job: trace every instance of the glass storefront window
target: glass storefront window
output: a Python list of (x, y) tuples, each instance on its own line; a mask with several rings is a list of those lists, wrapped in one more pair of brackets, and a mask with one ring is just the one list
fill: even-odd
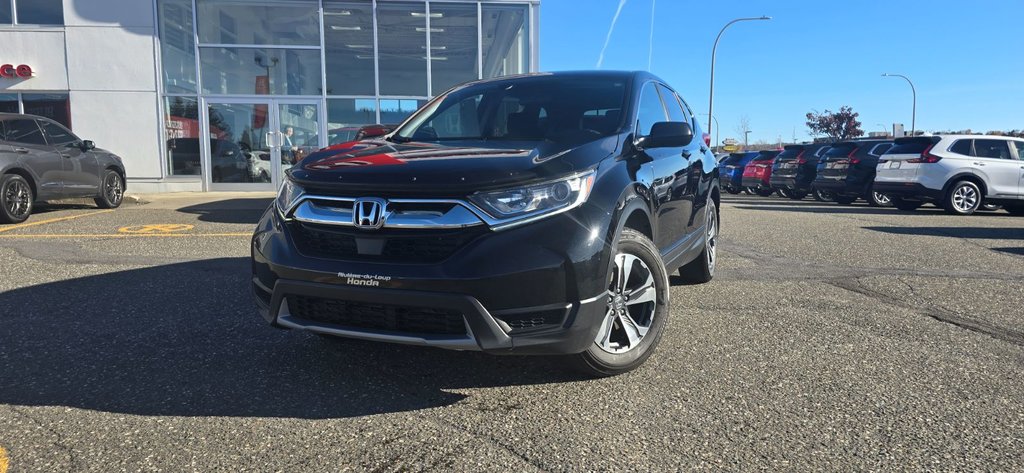
[(431, 75), (432, 95), (439, 95), (456, 84), (478, 79), (478, 45), (477, 8), (476, 4), (458, 4), (430, 3)]
[(378, 41), (379, 92), (385, 95), (424, 96), (428, 95), (427, 84), (426, 38), (427, 32), (425, 3), (406, 3), (378, 2), (377, 7)]
[(377, 123), (376, 99), (371, 98), (364, 99), (328, 99), (327, 103), (328, 121), (328, 145), (333, 145), (353, 140), (360, 126)]
[(200, 48), (202, 74), (203, 92), (211, 94), (271, 95), (321, 95), (321, 63), (319, 50), (255, 49), (243, 48)]
[(380, 123), (396, 125), (403, 121), (415, 111), (427, 103), (427, 100), (399, 99), (380, 99)]
[(9, 24), (13, 23), (12, 9), (12, 5), (10, 0), (0, 0), (0, 24)]
[(526, 5), (519, 6), (513, 5), (494, 5), (482, 4), (482, 24), (483, 78), (525, 73), (529, 71), (530, 59), (529, 34), (529, 11)]
[(69, 94), (63, 93), (26, 94), (22, 94), (22, 102), (24, 113), (46, 117), (51, 119), (71, 129), (70, 105)]
[[(200, 175), (201, 168), (200, 141), (200, 132), (198, 108), (198, 101), (191, 97), (166, 97), (164, 104), (165, 143), (169, 175)], [(215, 127), (211, 118), (211, 128)]]
[(64, 25), (63, 4), (63, 0), (17, 0), (15, 3), (18, 24), (51, 25)]
[(169, 93), (197, 93), (197, 87), (193, 22), (192, 0), (162, 0), (159, 4), (159, 26), (164, 92)]
[(375, 56), (372, 3), (368, 1), (354, 2), (344, 2), (324, 0), (325, 53), (326, 65), (327, 95), (375, 95), (374, 57)]
[(319, 15), (319, 5), (317, 0), (196, 0), (199, 40), (201, 44), (281, 45), (295, 45), (320, 46)]
[(19, 113), (19, 98), (17, 94), (0, 94), (0, 112), (5, 113)]

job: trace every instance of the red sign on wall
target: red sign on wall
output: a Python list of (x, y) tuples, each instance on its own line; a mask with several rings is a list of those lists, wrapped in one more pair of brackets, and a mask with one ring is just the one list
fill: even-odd
[[(253, 121), (252, 128), (259, 129), (266, 127), (266, 123), (268, 110), (267, 105), (264, 104), (260, 105), (255, 105), (253, 115)], [(269, 76), (263, 75), (265, 76), (257, 76), (255, 84), (255, 93), (258, 95), (264, 95), (269, 94)]]
[(12, 64), (4, 64), (0, 66), (0, 77), (5, 78), (31, 78), (33, 75), (33, 69), (28, 65), (23, 64), (16, 66)]

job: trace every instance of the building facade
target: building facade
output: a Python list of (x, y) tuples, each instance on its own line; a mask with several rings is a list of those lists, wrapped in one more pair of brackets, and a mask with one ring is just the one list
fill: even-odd
[(0, 111), (31, 113), (51, 117), (70, 127), (78, 135), (124, 158), (130, 189), (135, 192), (198, 190), (274, 190), (286, 168), (307, 152), (351, 139), (361, 124), (397, 124), (433, 96), (467, 80), (536, 71), (539, 0), (437, 1), (343, 0), (0, 0)]

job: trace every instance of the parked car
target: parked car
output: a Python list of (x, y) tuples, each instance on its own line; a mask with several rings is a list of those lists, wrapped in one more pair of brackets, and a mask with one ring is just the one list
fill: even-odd
[(907, 211), (916, 209), (926, 202), (934, 203), (952, 214), (968, 215), (982, 209), (985, 204), (1002, 207), (1014, 215), (1024, 215), (1024, 139), (999, 136), (973, 135), (943, 135), (899, 138), (878, 163), (876, 171), (875, 189), (891, 196), (894, 206)]
[(812, 185), (817, 189), (834, 194), (834, 201), (847, 206), (862, 197), (872, 206), (886, 206), (891, 205), (889, 198), (884, 194), (873, 189), (876, 167), (879, 157), (892, 146), (892, 141), (886, 140), (861, 140), (845, 141), (833, 144), (818, 162), (815, 179)]
[(757, 152), (739, 152), (737, 153), (731, 153), (730, 156), (722, 160), (719, 164), (719, 170), (721, 178), (722, 188), (731, 194), (740, 194), (744, 189), (742, 182), (743, 173), (746, 166), (750, 161), (760, 154)]
[(826, 144), (799, 144), (785, 146), (783, 151), (778, 155), (773, 163), (770, 180), (771, 188), (794, 200), (800, 200), (807, 196), (812, 190), (812, 184), (816, 175), (816, 169), (819, 158), (830, 146)]
[(97, 206), (104, 208), (117, 208), (122, 202), (126, 186), (124, 165), (120, 157), (108, 151), (97, 148), (92, 141), (81, 139), (62, 125), (50, 119), (32, 115), (0, 113), (0, 224), (20, 223), (29, 218), (36, 202), (69, 198), (93, 198)]
[[(670, 87), (650, 73), (600, 71), (523, 75), (472, 82), (450, 90), (417, 112), (378, 146), (308, 158), (290, 170), (277, 200), (261, 219), (252, 240), (254, 296), (264, 318), (273, 325), (327, 335), (497, 353), (571, 355), (593, 375), (614, 375), (637, 367), (650, 356), (664, 332), (669, 314), (668, 275), (678, 269), (684, 280), (700, 283), (713, 279), (717, 258), (719, 182), (715, 159), (692, 111)], [(358, 166), (336, 165), (354, 160), (366, 162)]]
[[(250, 159), (243, 151), (238, 144), (228, 140), (216, 139), (210, 139), (211, 159), (211, 182), (252, 182), (254, 173)], [(167, 141), (169, 160), (175, 175), (199, 175), (201, 170), (201, 155), (199, 138), (176, 138)]]
[(756, 156), (746, 164), (742, 176), (742, 186), (750, 190), (751, 192), (763, 197), (769, 196), (775, 192), (771, 187), (770, 180), (773, 162), (780, 152), (776, 150), (766, 150), (764, 151), (759, 151), (757, 156)]

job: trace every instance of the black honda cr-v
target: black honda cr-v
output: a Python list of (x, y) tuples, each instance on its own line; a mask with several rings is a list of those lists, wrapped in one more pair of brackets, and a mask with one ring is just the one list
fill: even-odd
[(675, 92), (656, 77), (642, 72), (576, 72), (518, 76), (476, 82), (456, 87), (428, 103), (385, 138), (364, 141), (351, 151), (333, 150), (310, 155), (291, 169), (276, 202), (263, 216), (252, 239), (253, 289), (263, 317), (275, 326), (337, 336), (495, 353), (570, 354), (595, 375), (611, 375), (637, 367), (650, 355), (664, 332), (669, 314), (669, 273), (678, 269), (684, 281), (709, 282), (715, 272), (719, 192), (716, 164), (691, 110)]

